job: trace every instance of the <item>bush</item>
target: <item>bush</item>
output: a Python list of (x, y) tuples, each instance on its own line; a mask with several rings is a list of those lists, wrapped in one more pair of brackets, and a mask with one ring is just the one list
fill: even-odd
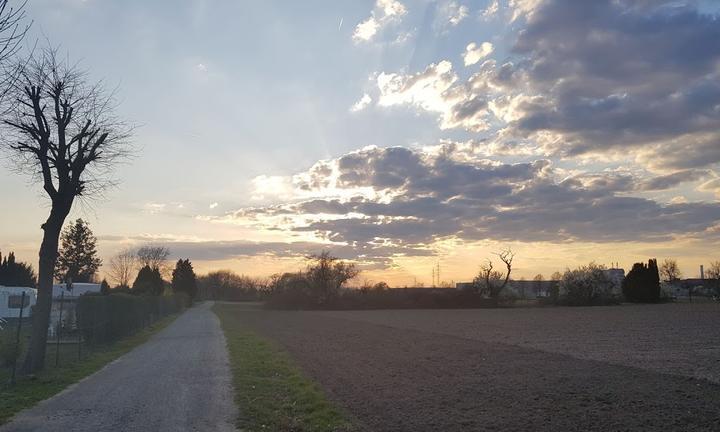
[(183, 295), (163, 296), (118, 294), (114, 293), (108, 295), (98, 295), (86, 294), (78, 297), (77, 314), (78, 326), (86, 341), (92, 344), (105, 343), (130, 335), (138, 331), (155, 320), (167, 315), (181, 311), (187, 299)]
[(626, 300), (632, 302), (655, 303), (660, 302), (661, 292), (660, 281), (656, 259), (650, 259), (647, 265), (643, 263), (635, 263), (630, 271), (624, 279), (622, 283), (622, 291)]
[(580, 267), (573, 270), (568, 270), (563, 274), (558, 287), (559, 291), (558, 304), (574, 306), (585, 306), (615, 304), (619, 303), (618, 297), (615, 293), (615, 284), (607, 277), (604, 267), (591, 263), (589, 265)]

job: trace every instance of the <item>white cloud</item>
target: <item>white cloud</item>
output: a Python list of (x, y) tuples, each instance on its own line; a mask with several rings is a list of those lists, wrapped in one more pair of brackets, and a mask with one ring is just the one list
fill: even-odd
[(488, 6), (485, 10), (482, 11), (481, 16), (487, 19), (491, 17), (496, 15), (499, 10), (499, 0), (493, 0)]
[(372, 98), (369, 94), (365, 93), (363, 95), (350, 109), (351, 112), (357, 112), (362, 110), (366, 108), (372, 102)]
[(371, 12), (371, 16), (357, 25), (353, 33), (352, 38), (356, 43), (367, 42), (373, 39), (382, 28), (387, 25), (398, 20), (407, 13), (407, 9), (403, 4), (396, 0), (377, 0), (374, 8)]
[(473, 65), (477, 63), (482, 59), (486, 57), (491, 54), (494, 50), (492, 43), (488, 42), (484, 42), (479, 45), (473, 42), (466, 46), (466, 50), (463, 56), (465, 66)]
[(485, 118), (488, 114), (486, 99), (477, 93), (473, 83), (465, 85), (454, 85), (458, 79), (452, 68), (452, 62), (445, 60), (435, 64), (431, 64), (422, 72), (414, 74), (382, 73), (378, 75), (377, 82), (380, 93), (378, 105), (388, 107), (392, 106), (409, 105), (423, 110), (440, 114), (440, 129), (446, 129), (460, 127), (476, 132), (489, 129)]
[(438, 4), (436, 11), (435, 23), (434, 24), (437, 30), (442, 31), (446, 30), (448, 26), (455, 27), (468, 16), (469, 12), (467, 6), (458, 4), (455, 0), (450, 1), (445, 1)]
[(209, 205), (210, 210), (211, 209), (213, 209), (217, 208), (219, 204), (216, 202), (214, 202)]
[(287, 198), (292, 195), (293, 189), (291, 179), (285, 176), (275, 176), (261, 175), (256, 177), (252, 180), (253, 192), (250, 199), (257, 200), (263, 200), (275, 198)]
[(542, 1), (543, 0), (509, 0), (509, 6), (512, 12), (511, 18), (511, 22), (516, 20), (521, 17), (531, 18), (536, 9), (538, 8)]
[(208, 71), (208, 69), (206, 65), (202, 63), (197, 63), (199, 64), (196, 64), (195, 68), (199, 71), (204, 73)]

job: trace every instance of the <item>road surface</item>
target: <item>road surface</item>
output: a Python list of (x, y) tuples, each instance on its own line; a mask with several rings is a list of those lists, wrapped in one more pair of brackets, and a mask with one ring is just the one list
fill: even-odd
[(223, 335), (218, 319), (211, 310), (212, 303), (204, 303), (187, 311), (146, 343), (108, 365), (97, 373), (34, 407), (20, 413), (8, 424), (0, 428), (2, 432), (41, 431), (93, 431), (235, 431), (233, 423), (236, 415), (228, 356)]

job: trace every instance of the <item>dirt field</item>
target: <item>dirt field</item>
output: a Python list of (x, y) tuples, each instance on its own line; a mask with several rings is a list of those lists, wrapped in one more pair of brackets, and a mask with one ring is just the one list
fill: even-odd
[(518, 431), (667, 431), (720, 431), (720, 306), (708, 305), (677, 305), (453, 311), (439, 310), (338, 312), (272, 312), (257, 310), (240, 310), (244, 324), (284, 346), (313, 379), (319, 381), (333, 399), (355, 417), (363, 429), (375, 431), (473, 431), (477, 430)]

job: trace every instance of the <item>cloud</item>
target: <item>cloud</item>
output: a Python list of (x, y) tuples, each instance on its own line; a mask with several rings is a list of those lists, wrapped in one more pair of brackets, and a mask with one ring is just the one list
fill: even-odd
[[(675, 153), (710, 133), (710, 142), (718, 143), (720, 124), (720, 45), (708, 42), (720, 38), (720, 29), (716, 17), (702, 14), (692, 7), (666, 7), (666, 2), (615, 1), (606, 0), (593, 2), (591, 6), (568, 0), (552, 0), (536, 5), (525, 29), (519, 33), (514, 52), (527, 58), (523, 71), (527, 77), (525, 92), (539, 96), (533, 103), (520, 105), (521, 117), (510, 126), (519, 133), (551, 132), (561, 137), (563, 146), (548, 150), (566, 155), (573, 155), (631, 149), (642, 151), (644, 146), (656, 146), (652, 150), (655, 154)], [(720, 153), (705, 150), (706, 160), (696, 160), (696, 167), (720, 161)]]
[(720, 178), (716, 177), (702, 184), (699, 189), (702, 191), (714, 193), (717, 198), (720, 199)]
[(354, 103), (350, 109), (351, 112), (356, 112), (361, 111), (367, 107), (368, 106), (369, 106), (372, 101), (372, 97), (368, 94), (364, 93), (362, 97), (355, 103)]
[(654, 177), (644, 182), (640, 185), (640, 189), (648, 191), (659, 190), (667, 190), (675, 187), (683, 183), (697, 181), (709, 176), (711, 172), (710, 170), (683, 170), (664, 175)]
[(469, 15), (469, 10), (467, 6), (461, 5), (456, 1), (452, 0), (447, 0), (437, 3), (435, 11), (435, 17), (433, 25), (438, 32), (442, 33), (447, 31), (448, 27), (455, 27)]
[(354, 42), (358, 43), (371, 41), (378, 33), (383, 28), (391, 23), (399, 21), (401, 17), (407, 13), (407, 10), (403, 4), (396, 0), (377, 0), (374, 8), (371, 12), (371, 16), (357, 25), (352, 36)]
[(479, 45), (473, 42), (468, 44), (464, 53), (463, 56), (465, 66), (473, 65), (477, 63), (482, 59), (486, 57), (492, 53), (494, 49), (493, 45), (489, 42), (484, 42)]
[(219, 204), (216, 202), (214, 202), (209, 205), (210, 210), (211, 209), (213, 209), (217, 208)]
[[(712, 228), (720, 216), (720, 203), (675, 201), (667, 205), (639, 195), (643, 181), (629, 174), (610, 172), (578, 172), (569, 176), (544, 159), (520, 163), (508, 163), (484, 158), (474, 143), (446, 143), (423, 149), (368, 147), (331, 160), (320, 162), (306, 173), (300, 173), (293, 178), (312, 179), (312, 183), (295, 182), (295, 198), (270, 206), (241, 209), (217, 220), (225, 222), (251, 223), (292, 234), (313, 235), (318, 241), (356, 248), (358, 256), (373, 256), (377, 249), (399, 254), (428, 253), (438, 241), (453, 240), (461, 244), (479, 241), (612, 242), (655, 242), (697, 236)], [(687, 172), (669, 179), (652, 179), (645, 188), (660, 188), (695, 177)], [(316, 198), (302, 199), (302, 193), (314, 192)]]
[[(486, 59), (479, 72), (461, 81), (449, 61), (440, 61), (415, 74), (384, 72), (378, 75), (381, 106), (406, 105), (438, 115), (441, 129), (459, 128), (472, 132), (487, 131), (492, 124), (497, 148), (529, 147), (531, 152), (555, 158), (602, 157), (633, 159), (648, 168), (665, 172), (712, 167), (720, 162), (720, 45), (710, 41), (720, 40), (719, 16), (700, 12), (693, 3), (684, 6), (670, 1), (599, 0), (589, 3), (572, 0), (511, 0), (512, 20), (517, 20), (519, 29), (508, 61), (501, 64)], [(475, 45), (466, 48), (464, 60), (467, 65), (481, 61), (487, 50)]]
[(494, 16), (498, 13), (499, 9), (499, 0), (492, 0), (486, 9), (485, 9), (481, 12), (481, 16), (486, 19), (488, 19)]
[(452, 68), (452, 63), (448, 61), (442, 61), (436, 64), (429, 65), (424, 71), (414, 74), (390, 73), (379, 73), (377, 83), (380, 94), (377, 105), (386, 107), (408, 105), (423, 110), (440, 114), (440, 129), (446, 129), (460, 127), (473, 131), (482, 131), (488, 129), (487, 117), (489, 113), (487, 109), (487, 100), (482, 96), (476, 93), (472, 80), (465, 86), (454, 86), (459, 78)]

